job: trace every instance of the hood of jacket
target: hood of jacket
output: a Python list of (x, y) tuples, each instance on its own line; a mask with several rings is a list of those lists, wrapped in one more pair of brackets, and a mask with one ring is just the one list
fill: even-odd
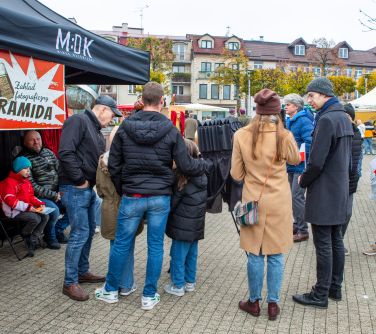
[(306, 117), (310, 119), (312, 123), (314, 121), (314, 117), (312, 113), (308, 110), (307, 109), (303, 109), (300, 111), (291, 118), (290, 117), (290, 122), (294, 122), (298, 120), (298, 119), (302, 117)]
[(171, 121), (167, 117), (162, 114), (158, 112), (152, 111), (139, 111), (124, 121), (124, 129), (128, 136), (132, 138), (136, 143), (140, 144), (149, 145), (153, 144), (157, 142), (161, 139), (172, 129), (173, 125)]

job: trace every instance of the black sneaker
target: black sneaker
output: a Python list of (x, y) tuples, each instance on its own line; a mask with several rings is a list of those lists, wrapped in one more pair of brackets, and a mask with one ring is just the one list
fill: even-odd
[(329, 294), (328, 297), (333, 300), (336, 301), (341, 301), (342, 299), (342, 295), (341, 290), (329, 290)]
[(68, 239), (65, 235), (64, 233), (57, 233), (56, 235), (57, 241), (61, 244), (66, 244), (68, 243)]
[(47, 242), (47, 248), (55, 250), (57, 250), (61, 248), (60, 243), (57, 241), (49, 241), (51, 242)]
[(27, 249), (27, 255), (25, 256), (34, 257), (35, 247), (35, 245), (30, 235), (28, 236), (24, 236), (24, 239), (25, 245)]

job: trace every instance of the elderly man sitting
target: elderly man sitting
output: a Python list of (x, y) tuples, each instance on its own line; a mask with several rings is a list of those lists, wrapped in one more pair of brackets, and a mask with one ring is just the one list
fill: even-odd
[(49, 214), (49, 220), (44, 230), (44, 238), (49, 249), (60, 249), (60, 243), (66, 243), (67, 241), (64, 235), (64, 230), (69, 224), (68, 219), (65, 214), (64, 219), (59, 222), (57, 227), (57, 222), (60, 215), (60, 210), (62, 206), (60, 201), (61, 197), (58, 191), (58, 168), (59, 162), (53, 152), (43, 146), (41, 135), (36, 131), (32, 130), (25, 133), (23, 144), (24, 144), (24, 148), (21, 154), (29, 159), (32, 165), (31, 169), (30, 178), (34, 189), (35, 195), (43, 201), (47, 206), (56, 209)]

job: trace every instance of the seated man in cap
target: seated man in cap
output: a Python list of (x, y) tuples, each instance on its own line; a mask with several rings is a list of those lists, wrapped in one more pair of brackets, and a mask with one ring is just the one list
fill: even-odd
[(62, 202), (66, 209), (71, 227), (71, 231), (66, 250), (65, 259), (65, 277), (63, 289), (63, 293), (72, 299), (80, 301), (88, 300), (89, 296), (78, 283), (104, 282), (105, 277), (92, 274), (89, 270), (89, 256), (92, 240), (96, 225), (95, 213), (97, 196), (93, 188), (96, 183), (96, 172), (100, 155), (105, 152), (105, 141), (101, 129), (107, 126), (115, 116), (122, 117), (121, 113), (117, 108), (116, 102), (109, 96), (99, 96), (92, 110), (87, 110), (83, 113), (71, 116), (64, 122), (59, 149), (59, 182)]

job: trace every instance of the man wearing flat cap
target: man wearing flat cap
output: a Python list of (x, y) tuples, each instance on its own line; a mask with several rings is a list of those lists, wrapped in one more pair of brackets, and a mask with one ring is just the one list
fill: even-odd
[(114, 117), (122, 117), (121, 113), (117, 108), (116, 101), (109, 96), (104, 95), (98, 97), (92, 110), (87, 110), (83, 113), (74, 115), (68, 118), (63, 126), (58, 155), (60, 160), (59, 171), (59, 188), (62, 202), (66, 209), (71, 227), (70, 235), (65, 254), (65, 275), (63, 293), (72, 299), (80, 301), (88, 300), (89, 296), (78, 283), (94, 283), (103, 282), (105, 278), (94, 274), (89, 271), (89, 256), (92, 239), (96, 227), (95, 212), (96, 194), (93, 188), (96, 182), (96, 172), (100, 155), (105, 152), (105, 140), (100, 130), (107, 126)]
[(307, 87), (308, 103), (318, 111), (315, 122), (309, 159), (306, 168), (299, 181), (300, 186), (307, 189), (305, 209), (305, 221), (311, 223), (313, 240), (316, 249), (317, 275), (317, 281), (310, 292), (293, 296), (294, 301), (303, 305), (321, 308), (328, 308), (328, 298), (337, 301), (342, 300), (341, 288), (343, 277), (345, 257), (342, 233), (342, 227), (346, 223), (347, 207), (349, 199), (349, 177), (351, 150), (353, 133), (352, 125), (343, 107), (335, 96), (331, 82), (327, 78), (321, 77), (311, 81)]

